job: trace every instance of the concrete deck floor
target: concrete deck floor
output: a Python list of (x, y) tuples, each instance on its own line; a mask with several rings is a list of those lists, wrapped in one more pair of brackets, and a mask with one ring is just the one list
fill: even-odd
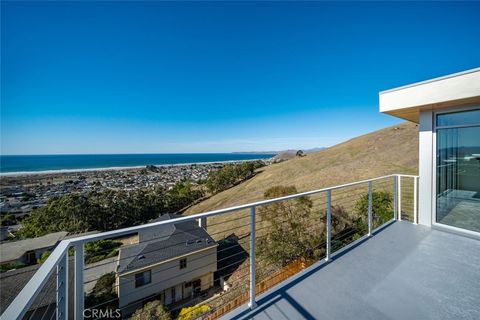
[(222, 319), (267, 319), (271, 320), (294, 319), (480, 319), (480, 241), (412, 224), (408, 222), (395, 222), (370, 238), (339, 254), (329, 263), (317, 263), (257, 298), (258, 307), (251, 312), (246, 305), (237, 309)]

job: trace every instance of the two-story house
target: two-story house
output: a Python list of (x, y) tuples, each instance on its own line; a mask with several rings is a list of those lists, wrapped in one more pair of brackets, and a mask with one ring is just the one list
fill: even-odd
[[(138, 235), (138, 243), (121, 249), (118, 259), (116, 286), (119, 299), (119, 307), (125, 310), (132, 311), (142, 306), (142, 304), (152, 299), (159, 299), (166, 305), (196, 296), (212, 287), (214, 282), (214, 273), (217, 269), (217, 244), (207, 232), (194, 221), (190, 221), (165, 226), (155, 227), (143, 230)], [(160, 217), (156, 221), (178, 218), (178, 215), (167, 214)]]

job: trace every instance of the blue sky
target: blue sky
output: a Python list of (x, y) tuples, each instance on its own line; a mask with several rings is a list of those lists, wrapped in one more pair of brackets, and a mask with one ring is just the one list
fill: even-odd
[(378, 91), (480, 66), (480, 56), (480, 3), (382, 3), (293, 3), (251, 2), (237, 3), (91, 2), (2, 2), (1, 45), (1, 148), (2, 154), (202, 152), (223, 152), (331, 146), (349, 138), (401, 122), (393, 117), (378, 114)]

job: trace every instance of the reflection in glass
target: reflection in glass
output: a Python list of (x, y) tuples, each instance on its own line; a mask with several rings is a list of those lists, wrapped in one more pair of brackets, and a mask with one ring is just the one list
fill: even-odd
[(436, 216), (437, 222), (469, 230), (480, 232), (480, 127), (474, 127), (443, 129), (437, 129), (437, 198), (436, 200), (437, 212)]
[(467, 111), (457, 112), (453, 113), (441, 114), (437, 116), (437, 127), (450, 126), (459, 126), (476, 125), (480, 125), (480, 108), (479, 110)]

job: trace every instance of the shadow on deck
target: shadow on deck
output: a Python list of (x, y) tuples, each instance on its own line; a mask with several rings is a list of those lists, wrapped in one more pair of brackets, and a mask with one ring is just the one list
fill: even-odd
[(338, 254), (328, 263), (319, 262), (257, 298), (258, 307), (251, 312), (246, 305), (226, 315), (224, 319), (335, 319), (480, 319), (480, 241), (412, 224), (408, 222), (395, 222), (377, 233), (373, 236)]

